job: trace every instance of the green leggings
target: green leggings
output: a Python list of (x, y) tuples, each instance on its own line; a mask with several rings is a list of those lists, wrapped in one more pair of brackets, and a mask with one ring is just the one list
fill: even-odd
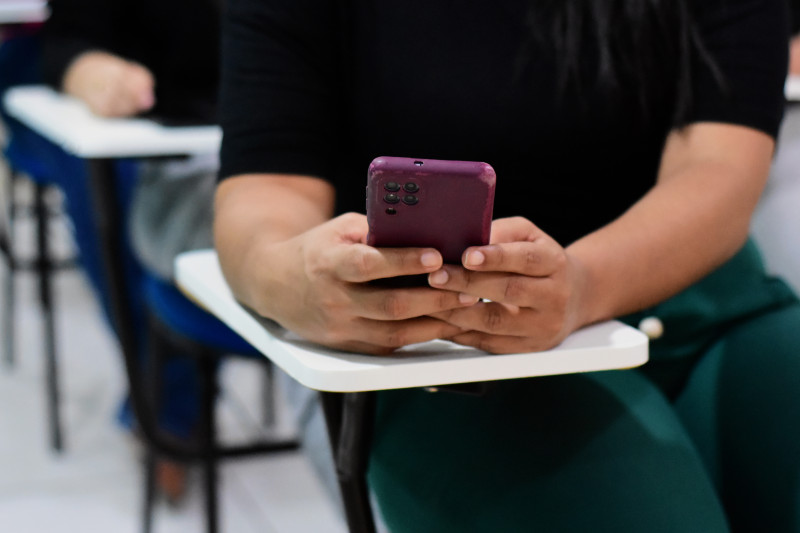
[(614, 371), (497, 382), (481, 397), (413, 390), (388, 391), (379, 395), (369, 480), (391, 533), (548, 532), (800, 532), (800, 305), (784, 284), (764, 277), (756, 250), (750, 245), (710, 277), (660, 306), (628, 318), (633, 324), (646, 315), (658, 316), (666, 326), (664, 336), (651, 344), (651, 362), (640, 370)]

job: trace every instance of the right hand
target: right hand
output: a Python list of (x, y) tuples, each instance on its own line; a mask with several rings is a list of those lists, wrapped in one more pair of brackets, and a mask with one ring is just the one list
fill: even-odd
[(93, 113), (106, 117), (123, 117), (132, 116), (151, 109), (155, 103), (154, 89), (155, 81), (150, 71), (141, 65), (104, 52), (87, 52), (76, 58), (69, 66), (64, 76), (63, 83), (63, 91), (84, 101)]
[(263, 267), (254, 285), (259, 287), (257, 294), (251, 294), (249, 300), (256, 303), (255, 311), (276, 321), (286, 328), (309, 340), (338, 349), (383, 355), (405, 345), (453, 336), (464, 331), (460, 328), (425, 315), (472, 305), (477, 302), (477, 298), (461, 296), (455, 292), (424, 287), (406, 288), (390, 288), (371, 285), (369, 281), (396, 276), (432, 273), (442, 267), (442, 257), (435, 249), (417, 248), (376, 248), (366, 245), (367, 223), (363, 215), (349, 213), (330, 220), (298, 236), (283, 242), (267, 245), (259, 254)]

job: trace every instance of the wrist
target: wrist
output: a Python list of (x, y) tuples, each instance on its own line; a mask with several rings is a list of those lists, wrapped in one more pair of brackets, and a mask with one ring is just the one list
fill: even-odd
[(575, 294), (574, 301), (574, 313), (578, 323), (575, 329), (613, 318), (614, 314), (611, 310), (613, 306), (612, 295), (603, 290), (604, 284), (600, 281), (601, 277), (597, 270), (597, 262), (588, 257), (579, 241), (566, 249), (573, 273), (573, 285)]

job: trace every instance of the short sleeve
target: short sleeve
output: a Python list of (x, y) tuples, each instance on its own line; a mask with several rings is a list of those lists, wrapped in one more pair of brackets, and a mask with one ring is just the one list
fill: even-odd
[(337, 54), (339, 50), (333, 24), (337, 11), (332, 0), (230, 0), (225, 3), (223, 27), (222, 66), (220, 97), (220, 120), (223, 131), (220, 178), (252, 173), (285, 173), (329, 177), (331, 170), (335, 119), (334, 98)]
[(693, 60), (693, 99), (687, 123), (705, 121), (729, 123), (751, 127), (776, 137), (784, 109), (784, 87), (788, 64), (789, 16), (787, 0), (696, 0), (694, 10), (700, 39), (709, 57), (711, 64), (698, 53)]

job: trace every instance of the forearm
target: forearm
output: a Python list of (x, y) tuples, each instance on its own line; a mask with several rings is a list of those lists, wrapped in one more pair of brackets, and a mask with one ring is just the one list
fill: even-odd
[(585, 272), (580, 322), (585, 324), (615, 317), (646, 308), (675, 294), (712, 271), (737, 252), (747, 238), (750, 218), (767, 177), (773, 142), (768, 136), (748, 129), (745, 140), (754, 150), (738, 150), (740, 127), (730, 131), (731, 126), (713, 125), (715, 129), (728, 129), (723, 136), (717, 131), (711, 145), (698, 151), (702, 156), (685, 155), (686, 144), (708, 144), (705, 139), (692, 138), (692, 131), (683, 136), (673, 135), (667, 144), (657, 185), (618, 220), (572, 244), (567, 250)]
[(276, 258), (273, 253), (274, 246), (284, 242), (326, 221), (333, 215), (334, 201), (333, 188), (321, 179), (299, 176), (247, 175), (227, 179), (219, 185), (215, 200), (214, 238), (222, 269), (235, 295), (244, 303), (258, 310), (261, 303), (249, 288), (264, 286), (254, 277), (264, 272)]

